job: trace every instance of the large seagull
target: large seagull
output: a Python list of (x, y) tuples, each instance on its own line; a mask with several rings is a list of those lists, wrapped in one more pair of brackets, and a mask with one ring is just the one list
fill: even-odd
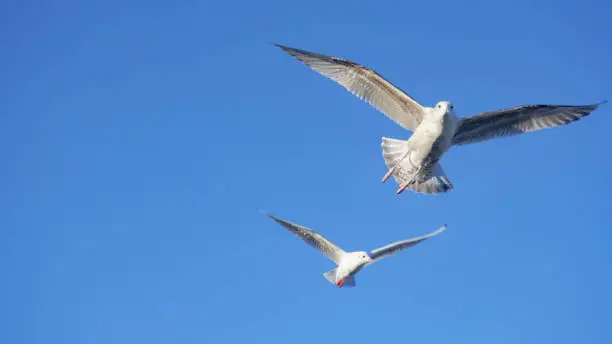
[(337, 267), (323, 274), (326, 279), (339, 287), (356, 287), (355, 276), (362, 268), (383, 258), (388, 257), (405, 249), (413, 246), (421, 242), (446, 230), (447, 225), (443, 225), (435, 231), (422, 236), (406, 240), (395, 242), (368, 252), (363, 251), (347, 252), (342, 249), (321, 234), (309, 228), (292, 223), (260, 211), (262, 213), (278, 223), (282, 226), (319, 251), (332, 261), (337, 264)]
[(275, 44), (280, 48), (322, 75), (335, 81), (353, 94), (365, 101), (404, 128), (413, 132), (408, 141), (382, 137), (382, 147), (384, 160), (389, 170), (382, 180), (384, 182), (392, 175), (399, 185), (398, 194), (407, 188), (419, 193), (434, 194), (450, 191), (454, 187), (438, 162), (444, 154), (453, 146), (483, 141), (498, 137), (509, 136), (567, 124), (585, 117), (606, 101), (590, 105), (573, 106), (569, 105), (523, 105), (512, 108), (481, 113), (470, 117), (458, 118), (455, 114), (453, 104), (447, 101), (440, 101), (433, 108), (422, 105), (412, 97), (371, 69), (348, 60)]

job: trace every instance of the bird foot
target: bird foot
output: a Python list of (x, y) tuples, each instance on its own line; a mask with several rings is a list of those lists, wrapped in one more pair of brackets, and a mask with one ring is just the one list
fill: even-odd
[(337, 286), (340, 287), (342, 287), (344, 285), (345, 281), (344, 280), (340, 280), (342, 281), (337, 282)]
[(400, 194), (409, 186), (415, 182), (412, 180), (407, 182), (406, 182), (400, 185), (400, 186), (396, 192), (396, 194)]
[(384, 176), (382, 179), (382, 183), (385, 183), (392, 175), (395, 171), (397, 169), (398, 165), (396, 165), (389, 169), (389, 170)]

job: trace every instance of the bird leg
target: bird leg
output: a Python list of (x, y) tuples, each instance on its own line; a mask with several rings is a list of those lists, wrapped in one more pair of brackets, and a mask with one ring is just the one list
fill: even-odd
[(396, 192), (396, 194), (400, 194), (409, 186), (415, 182), (414, 179), (410, 179), (412, 180), (407, 181), (400, 185), (400, 186)]
[(395, 171), (398, 168), (399, 164), (395, 164), (392, 168), (391, 167), (387, 173), (386, 173), (382, 179), (382, 183), (386, 182), (392, 175)]
[(399, 167), (400, 163), (407, 157), (410, 152), (409, 149), (402, 157), (394, 161), (394, 164), (384, 176), (382, 179), (382, 183), (385, 183), (393, 174)]
[(337, 282), (337, 286), (340, 287), (342, 287), (344, 285), (345, 281), (344, 280), (340, 280), (342, 281)]

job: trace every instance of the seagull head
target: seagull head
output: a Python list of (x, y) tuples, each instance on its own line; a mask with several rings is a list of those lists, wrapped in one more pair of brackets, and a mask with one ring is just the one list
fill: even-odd
[(367, 263), (371, 261), (371, 259), (368, 253), (364, 251), (360, 251), (362, 252), (356, 252), (356, 255), (359, 262), (363, 264)]
[(435, 106), (433, 113), (437, 115), (441, 118), (442, 118), (448, 114), (450, 115), (454, 115), (454, 107), (452, 103), (447, 101), (439, 101)]

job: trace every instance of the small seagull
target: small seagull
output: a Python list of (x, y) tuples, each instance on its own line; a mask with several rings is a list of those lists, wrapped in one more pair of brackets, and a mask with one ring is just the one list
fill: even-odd
[(398, 195), (408, 188), (417, 193), (434, 194), (450, 191), (454, 187), (439, 164), (439, 160), (451, 147), (483, 141), (498, 137), (509, 136), (567, 124), (587, 116), (606, 101), (590, 105), (523, 105), (511, 108), (481, 113), (470, 117), (458, 118), (455, 114), (453, 104), (447, 101), (440, 101), (433, 108), (422, 105), (412, 97), (371, 69), (348, 60), (275, 44), (279, 48), (298, 59), (320, 74), (335, 81), (350, 92), (368, 103), (407, 130), (414, 132), (408, 140), (401, 140), (382, 137), (382, 147), (384, 160), (389, 170), (382, 179), (383, 183), (392, 176), (399, 185)]
[(259, 211), (275, 221), (321, 252), (328, 258), (337, 264), (337, 268), (331, 270), (323, 274), (326, 279), (339, 287), (356, 287), (355, 275), (365, 266), (375, 262), (421, 242), (444, 231), (448, 227), (444, 225), (435, 231), (423, 236), (397, 242), (375, 249), (368, 253), (364, 251), (352, 252), (346, 252), (319, 233), (310, 229), (275, 217), (264, 212)]

